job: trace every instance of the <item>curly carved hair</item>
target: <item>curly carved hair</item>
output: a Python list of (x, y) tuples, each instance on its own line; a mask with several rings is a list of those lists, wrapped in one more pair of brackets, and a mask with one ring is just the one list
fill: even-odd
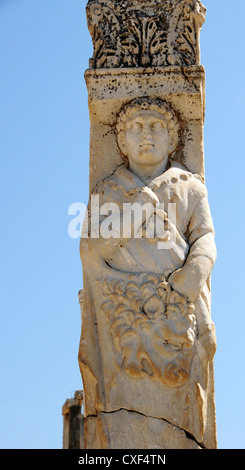
[(116, 127), (117, 131), (117, 138), (118, 146), (124, 157), (127, 157), (125, 147), (125, 137), (126, 123), (129, 118), (140, 109), (143, 110), (148, 110), (155, 111), (162, 116), (166, 124), (170, 139), (170, 143), (169, 154), (170, 155), (175, 151), (178, 144), (178, 140), (179, 138), (178, 134), (179, 128), (178, 120), (176, 115), (172, 108), (165, 102), (161, 98), (141, 97), (133, 100), (126, 104), (119, 113)]

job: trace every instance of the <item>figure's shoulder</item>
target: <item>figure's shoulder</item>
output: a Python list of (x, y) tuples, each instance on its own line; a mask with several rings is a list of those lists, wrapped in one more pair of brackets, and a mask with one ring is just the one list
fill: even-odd
[(103, 193), (104, 195), (105, 190), (110, 189), (118, 184), (118, 180), (120, 177), (120, 167), (118, 167), (113, 173), (109, 174), (109, 175), (98, 182), (97, 183), (92, 190), (92, 194), (98, 194)]
[(186, 169), (183, 165), (177, 163), (172, 165), (166, 172), (165, 174), (168, 179), (171, 183), (189, 191), (194, 192), (192, 193), (198, 195), (201, 197), (207, 195), (207, 190), (202, 177), (198, 174), (195, 174)]
[(93, 188), (92, 194), (97, 194), (106, 195), (107, 193), (111, 193), (111, 191), (116, 192), (122, 192), (123, 194), (133, 189), (141, 188), (144, 184), (140, 179), (129, 170), (124, 163), (116, 168), (114, 172), (109, 175), (105, 178), (98, 182), (94, 189)]

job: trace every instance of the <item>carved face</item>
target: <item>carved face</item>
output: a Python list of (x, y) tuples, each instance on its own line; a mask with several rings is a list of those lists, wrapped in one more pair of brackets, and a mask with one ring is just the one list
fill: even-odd
[(132, 162), (138, 165), (156, 165), (162, 162), (167, 161), (171, 145), (169, 141), (169, 136), (166, 123), (162, 115), (156, 111), (148, 110), (139, 110), (130, 117), (126, 123), (125, 136), (125, 152), (129, 161), (129, 166)]

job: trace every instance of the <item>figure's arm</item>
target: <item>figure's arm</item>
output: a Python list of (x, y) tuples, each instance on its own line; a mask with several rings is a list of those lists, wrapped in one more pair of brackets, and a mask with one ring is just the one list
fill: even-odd
[(212, 271), (216, 258), (216, 248), (214, 238), (215, 237), (212, 219), (208, 202), (207, 196), (204, 196), (196, 202), (189, 224), (189, 233), (188, 240), (190, 248), (186, 261), (183, 267), (171, 274), (168, 280), (172, 287), (187, 298), (190, 302), (194, 302), (200, 294)]
[(124, 246), (137, 234), (139, 238), (143, 226), (150, 217), (154, 213), (155, 207), (159, 202), (158, 198), (150, 188), (143, 187), (136, 191), (128, 198), (124, 200), (128, 202), (122, 209), (122, 204), (116, 204), (111, 196), (112, 202), (107, 202), (109, 198), (101, 196), (97, 207), (94, 201), (89, 203), (88, 207), (87, 234), (81, 238), (80, 247), (80, 253), (90, 249), (96, 249), (96, 252), (104, 258), (109, 256), (120, 248)]

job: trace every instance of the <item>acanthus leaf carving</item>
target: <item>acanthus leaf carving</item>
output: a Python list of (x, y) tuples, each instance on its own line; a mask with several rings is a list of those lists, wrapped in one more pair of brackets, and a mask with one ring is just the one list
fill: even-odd
[(116, 67), (120, 66), (119, 49), (120, 51), (120, 25), (119, 20), (111, 8), (99, 2), (95, 2), (90, 5), (87, 5), (87, 18), (89, 31), (92, 37), (94, 50), (93, 57), (90, 61), (90, 68)]
[(201, 3), (202, 2), (194, 2), (191, 0), (181, 0), (176, 7), (170, 19), (168, 41), (168, 56), (167, 60), (169, 64), (174, 65), (185, 65), (185, 66), (198, 64), (200, 61), (200, 54), (199, 39), (201, 27), (205, 19), (205, 9)]
[(192, 65), (199, 64), (200, 59), (199, 46), (199, 36), (201, 27), (205, 19), (205, 9), (199, 0), (171, 0), (165, 1), (161, 0), (155, 1), (143, 0), (136, 3), (133, 7), (129, 0), (125, 0), (122, 4), (114, 0), (89, 0), (87, 7), (87, 17), (89, 30), (93, 41), (94, 51), (93, 57), (90, 61), (90, 68), (104, 68), (161, 66), (178, 65)]

